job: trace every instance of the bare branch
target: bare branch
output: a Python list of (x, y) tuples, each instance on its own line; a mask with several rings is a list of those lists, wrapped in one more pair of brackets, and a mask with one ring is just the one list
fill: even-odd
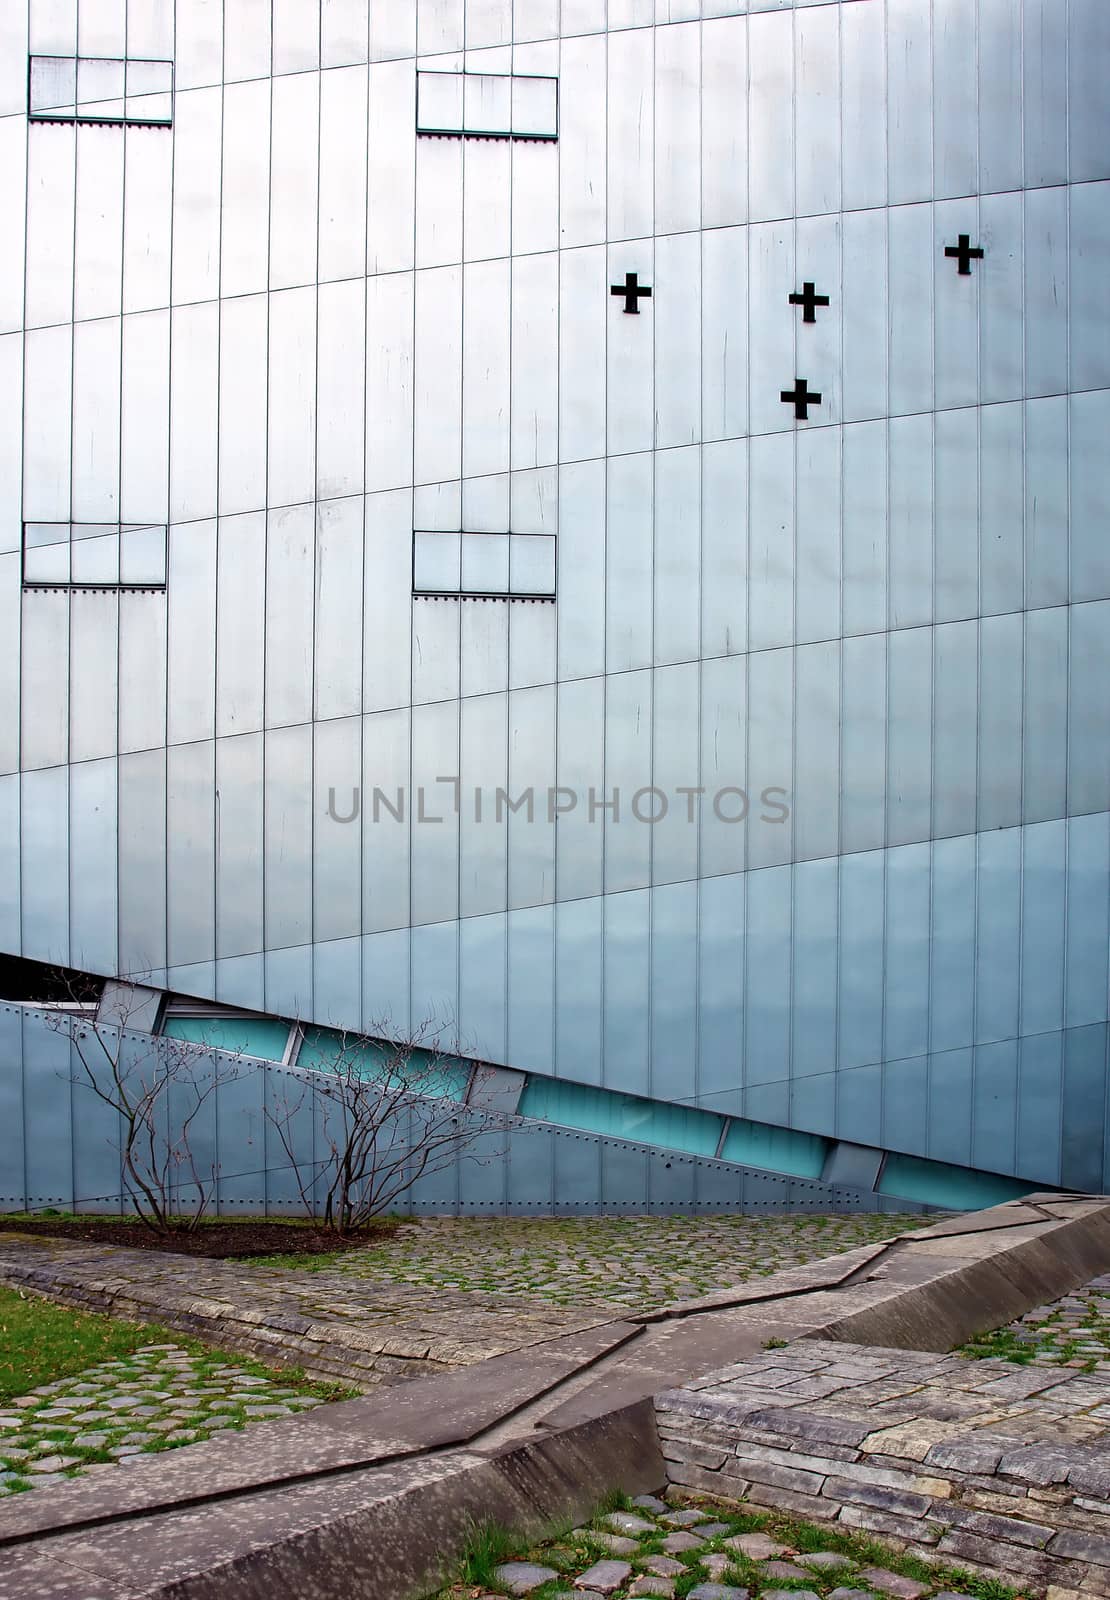
[[(159, 1236), (181, 1227), (191, 1232), (204, 1216), (216, 1188), (217, 1169), (201, 1172), (191, 1141), (197, 1117), (220, 1086), (238, 1076), (238, 1054), (229, 1063), (204, 1047), (167, 1035), (128, 1029), (128, 1019), (142, 1002), (136, 995), (129, 1006), (126, 994), (119, 996), (111, 1023), (81, 1003), (47, 1009), (46, 1026), (67, 1039), (81, 1069), (72, 1081), (83, 1084), (118, 1115), (118, 1137), (111, 1142), (118, 1148), (121, 1190), (144, 1225)], [(182, 1205), (182, 1190), (196, 1194), (188, 1206)]]
[[(311, 1100), (323, 1153), (311, 1166), (311, 1181), (301, 1177), (306, 1155), (297, 1149), (292, 1130), (294, 1117), (304, 1106), (308, 1080), (291, 1074), (300, 1087), (295, 1101), (280, 1095), (266, 1113), (295, 1172), (305, 1208), (339, 1236), (350, 1235), (390, 1207), (420, 1180), (464, 1159), (481, 1160), (491, 1135), (512, 1125), (512, 1119), (462, 1104), (459, 1058), (440, 1047), (438, 1029), (426, 1021), (412, 1035), (392, 1042), (381, 1037), (344, 1031), (329, 1037), (328, 1061), (314, 1072)], [(486, 1149), (484, 1160), (501, 1152)]]

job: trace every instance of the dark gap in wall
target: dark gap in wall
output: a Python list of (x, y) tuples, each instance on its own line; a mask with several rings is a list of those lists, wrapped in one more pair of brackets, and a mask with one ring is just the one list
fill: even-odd
[(40, 1003), (88, 1003), (98, 1000), (103, 988), (104, 979), (72, 969), (15, 956), (0, 955), (0, 1000)]

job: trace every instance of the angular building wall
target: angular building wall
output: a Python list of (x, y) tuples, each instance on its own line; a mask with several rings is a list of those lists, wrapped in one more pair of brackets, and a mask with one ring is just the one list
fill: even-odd
[(0, 208), (9, 242), (0, 265), (0, 889), (0, 949), (289, 1018), (400, 1032), (435, 1017), (476, 1057), (533, 1074), (1031, 1182), (1098, 1188), (1108, 1182), (1107, 1042), (1110, 929), (1110, 296), (1110, 14), (1103, 0), (515, 0), (230, 0), (205, 6), (141, 0), (33, 0), (0, 16)]
[[(433, 1160), (412, 1187), (395, 1196), (391, 1210), (418, 1214), (523, 1215), (657, 1212), (903, 1212), (923, 1209), (900, 1198), (900, 1189), (875, 1191), (869, 1174), (849, 1170), (801, 1175), (775, 1168), (765, 1159), (751, 1166), (731, 1153), (721, 1160), (691, 1142), (678, 1149), (650, 1137), (603, 1135), (530, 1117), (526, 1107), (503, 1126), (480, 1116), (475, 1135)], [(78, 1051), (55, 1014), (0, 1002), (0, 1211), (55, 1209), (116, 1213), (128, 1208), (128, 1185), (121, 1177), (114, 1112), (91, 1090), (90, 1073), (107, 1088), (107, 1057), (117, 1050), (110, 1029), (100, 1029), (100, 1044)], [(166, 1191), (186, 1212), (196, 1200), (198, 1175), (213, 1215), (303, 1213), (302, 1188), (320, 1168), (335, 1133), (318, 1071), (266, 1063), (235, 1051), (183, 1063), (202, 1081), (210, 1070), (224, 1075), (189, 1126), (189, 1161), (169, 1162)], [(1023, 1192), (1012, 1180), (980, 1177), (954, 1203), (978, 1206), (1001, 1202)], [(151, 1070), (159, 1047), (129, 1028), (119, 1052), (138, 1076)]]

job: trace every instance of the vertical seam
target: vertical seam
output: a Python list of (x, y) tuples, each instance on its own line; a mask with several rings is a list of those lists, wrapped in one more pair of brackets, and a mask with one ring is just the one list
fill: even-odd
[[(507, 239), (508, 332), (505, 462), (507, 493), (506, 538), (508, 561), (508, 589), (512, 590), (512, 549), (514, 461), (513, 440), (513, 373), (515, 278), (514, 267), (513, 212), (516, 148), (511, 138), (507, 143), (507, 188), (508, 210)], [(510, 1065), (510, 920), (512, 904), (509, 891), (507, 826), (505, 859), (502, 981), (503, 1007), (501, 1023), (502, 1051), (506, 1064)], [(514, 607), (505, 601), (506, 703), (513, 684)], [(510, 130), (513, 122), (512, 88), (516, 62), (512, 5), (509, 9), (509, 58)], [(551, 771), (553, 781), (557, 781), (556, 748), (557, 687), (552, 685), (552, 712)], [(508, 1210), (510, 1203), (511, 1138), (506, 1145), (504, 1160), (503, 1206)], [(551, 895), (555, 894), (555, 823), (550, 822)]]
[[(840, 895), (840, 857), (843, 851), (845, 798), (844, 790), (845, 654), (846, 632), (845, 610), (846, 492), (846, 462), (845, 435), (848, 424), (845, 386), (844, 243), (844, 224), (842, 216), (838, 230), (837, 265), (838, 269), (839, 363), (841, 378), (841, 417), (838, 467), (837, 570), (839, 579), (836, 610), (839, 639), (836, 657), (838, 683), (837, 751), (836, 755), (837, 793), (835, 895), (834, 928), (838, 926)], [(832, 1135), (840, 1136), (840, 1016), (841, 954), (839, 937), (834, 937), (832, 952), (832, 1027), (831, 1049), (833, 1078)], [(840, 105), (838, 119), (840, 199), (842, 207), (845, 201), (844, 143), (844, 79), (843, 9), (837, 8), (837, 74)], [(884, 914), (883, 964), (882, 990), (885, 994), (886, 943)], [(880, 1011), (880, 1040), (883, 1040), (882, 1015)], [(883, 903), (885, 912), (885, 882)]]
[(1072, 176), (1071, 125), (1072, 14), (1070, 0), (1065, 0), (1065, 78), (1066, 228), (1065, 259), (1068, 265), (1067, 317), (1065, 321), (1066, 357), (1066, 382), (1065, 417), (1067, 470), (1065, 480), (1067, 543), (1067, 596), (1064, 650), (1065, 655), (1063, 796), (1064, 880), (1060, 1022), (1060, 1181), (1064, 1181), (1065, 1133), (1067, 1105), (1067, 1040), (1065, 1032), (1067, 981), (1066, 940), (1067, 918), (1067, 862), (1070, 839), (1072, 726), (1071, 715), (1073, 661), (1072, 634), (1074, 611), (1071, 534), (1073, 506), (1071, 472), (1073, 403), (1070, 391), (1073, 377), (1071, 326), (1072, 298), (1072, 216), (1070, 180)]
[[(651, 600), (648, 618), (649, 638), (647, 681), (649, 700), (647, 723), (647, 771), (649, 782), (654, 783), (656, 757), (657, 679), (659, 670), (657, 621), (659, 574), (658, 503), (658, 297), (654, 295), (651, 311), (651, 327), (649, 440), (650, 546)], [(655, 1083), (655, 1049), (654, 958), (656, 919), (655, 867), (656, 863), (654, 828), (647, 824), (646, 899), (646, 941), (644, 955), (646, 986), (646, 1019), (645, 1060), (647, 1092), (651, 1096)], [(651, 232), (650, 241), (652, 285), (658, 285), (657, 231), (659, 227), (658, 189), (660, 177), (660, 101), (658, 25), (651, 26)], [(651, 1206), (653, 1163), (647, 1163), (647, 1198)]]
[[(415, 699), (415, 653), (417, 645), (416, 604), (412, 598), (411, 583), (408, 599), (409, 623), (409, 692), (407, 712), (408, 732), (408, 752), (407, 902), (408, 908), (405, 942), (407, 975), (406, 996), (406, 1034), (412, 1037), (414, 990), (413, 955), (414, 932), (413, 917), (414, 819), (413, 813), (414, 741), (417, 721)], [(414, 131), (413, 158), (411, 170), (412, 230), (412, 374), (411, 485), (407, 494), (409, 512), (408, 525), (411, 539), (415, 523), (415, 501), (418, 399), (417, 340), (417, 311), (420, 281), (417, 250), (418, 148)], [(414, 79), (419, 70), (421, 9), (418, 4), (415, 8), (413, 40)], [(367, 268), (369, 268), (370, 232), (368, 212), (367, 223)], [(368, 74), (368, 129), (370, 124), (371, 89)], [(369, 193), (370, 147), (368, 142), (367, 160)], [(414, 83), (413, 128), (416, 115)]]
[[(463, 988), (462, 891), (462, 816), (461, 789), (464, 602), (459, 600), (451, 603), (457, 618), (457, 670), (455, 700), (456, 798), (454, 825), (455, 904), (454, 911), (454, 1025), (457, 1049), (461, 1045), (460, 1026)], [(466, 332), (467, 274), (465, 228), (466, 218), (465, 209), (467, 165), (466, 142), (464, 137), (460, 142), (459, 325), (460, 334), (459, 353), (459, 485), (460, 507), (460, 583), (465, 517), (463, 511), (465, 452), (465, 418), (467, 387)], [(466, 0), (456, 0), (462, 23), (463, 105), (465, 124), (465, 93), (467, 18)], [(458, 1156), (453, 1163), (455, 1213), (460, 1214), (463, 1205), (462, 1159)]]
[[(800, 438), (802, 431), (795, 420), (790, 431), (791, 500), (790, 517), (790, 543), (792, 567), (789, 665), (790, 669), (790, 786), (796, 802), (798, 787), (798, 735), (799, 701), (798, 693), (800, 644), (798, 620), (799, 573), (798, 498)], [(798, 883), (797, 843), (792, 813), (789, 823), (788, 891), (786, 913), (786, 1024), (784, 1042), (786, 1087), (785, 1125), (793, 1126), (796, 1098), (794, 1065), (797, 987), (797, 955), (795, 936)], [(790, 141), (791, 223), (791, 277), (796, 284), (799, 250), (798, 142), (799, 16), (796, 8), (790, 13), (791, 121)], [(799, 332), (797, 314), (791, 310), (791, 335), (796, 388), (800, 369)], [(831, 387), (826, 385), (825, 395), (831, 405)]]
[[(366, 830), (367, 823), (366, 796), (367, 669), (366, 664), (368, 545), (370, 522), (370, 487), (367, 469), (367, 444), (370, 423), (369, 402), (369, 279), (366, 273), (370, 160), (369, 107), (371, 43), (370, 9), (367, 5), (365, 86), (366, 94), (364, 178), (362, 199), (363, 257), (362, 291), (363, 341), (361, 472), (362, 486), (361, 515), (360, 616), (358, 703), (358, 764), (360, 805), (358, 823), (358, 1012), (360, 1033), (367, 1025), (365, 984), (368, 916)], [(322, 180), (323, 150), (321, 140), (317, 203), (318, 245), (323, 223)], [(323, 25), (321, 16), (321, 83), (320, 106), (321, 128), (323, 123)]]
[[(744, 177), (746, 274), (745, 289), (746, 311), (746, 344), (749, 357), (746, 363), (747, 435), (743, 442), (744, 480), (744, 519), (747, 535), (744, 605), (743, 698), (744, 709), (743, 752), (745, 784), (750, 770), (751, 740), (751, 629), (752, 619), (751, 586), (751, 432), (753, 389), (752, 364), (750, 359), (752, 318), (752, 278), (751, 153), (752, 143), (751, 88), (752, 82), (751, 17), (744, 17), (745, 61), (745, 173)], [(740, 840), (741, 865), (738, 870), (743, 892), (743, 906), (740, 919), (740, 969), (738, 975), (740, 998), (740, 1059), (736, 1099), (742, 1116), (748, 1108), (749, 1057), (749, 1005), (750, 987), (749, 954), (750, 919), (749, 908), (749, 832), (746, 825)]]
[[(308, 749), (309, 765), (308, 799), (309, 805), (309, 966), (307, 981), (310, 1014), (316, 1016), (317, 921), (318, 827), (317, 813), (318, 741), (322, 721), (317, 693), (318, 677), (316, 672), (319, 579), (314, 574), (313, 591), (313, 725)], [(315, 213), (314, 222), (314, 265), (317, 348), (314, 366), (316, 390), (314, 468), (314, 525), (317, 529), (316, 556), (322, 570), (322, 559), (325, 543), (320, 537), (319, 411), (320, 323), (321, 276), (320, 265), (320, 196), (323, 77), (322, 61), (323, 7), (321, 3), (317, 18)], [(268, 307), (274, 292), (272, 284), (272, 243), (273, 209), (272, 175), (273, 167), (273, 65), (271, 61), (271, 135), (270, 258), (268, 264)], [(263, 747), (267, 737), (263, 716)], [(270, 321), (267, 317), (267, 335), (269, 339)], [(273, 38), (271, 33), (271, 55), (273, 51)], [(365, 293), (363, 316), (365, 323)], [(265, 524), (268, 532), (268, 512)], [(337, 507), (341, 517), (343, 508)]]
[[(705, 355), (704, 190), (704, 60), (705, 56), (704, 19), (697, 22), (698, 99), (698, 369), (697, 406), (699, 422), (696, 447), (697, 454), (698, 534), (696, 591), (697, 605), (697, 655), (695, 700), (694, 759), (699, 788), (702, 774), (705, 523), (704, 489), (705, 411), (704, 367)], [(700, 794), (693, 840), (693, 1004), (691, 1054), (693, 1104), (701, 1105), (701, 799)], [(700, 1163), (694, 1165), (692, 1194), (696, 1206), (701, 1198), (701, 1178), (705, 1170)], [(722, 1122), (717, 1149), (722, 1143), (726, 1124)]]
[[(216, 375), (214, 400), (215, 454), (212, 560), (212, 586), (213, 660), (211, 739), (213, 744), (215, 849), (213, 973), (217, 995), (220, 945), (220, 851), (222, 836), (219, 748), (217, 737), (217, 721), (219, 618), (220, 476), (222, 453), (220, 433), (221, 417), (221, 369), (223, 318), (223, 180), (226, 155), (226, 83), (226, 48), (225, 29), (221, 24), (219, 101), (220, 113), (219, 204), (217, 208), (216, 325)], [(260, 880), (260, 911), (263, 978), (262, 994), (265, 1005), (266, 925), (266, 859), (265, 746), (263, 742), (261, 779), (262, 793), (262, 858)]]
[[(166, 471), (163, 510), (165, 525), (163, 545), (163, 569), (166, 582), (164, 637), (164, 667), (162, 687), (162, 721), (166, 752), (167, 856), (166, 865), (166, 979), (168, 988), (171, 962), (171, 942), (169, 815), (170, 778), (169, 767), (170, 735), (170, 649), (172, 604), (170, 592), (171, 490), (172, 468), (174, 338), (174, 315), (172, 287), (176, 137), (176, 69), (177, 53), (176, 2), (171, 9), (171, 112), (166, 280), (166, 339), (167, 361), (166, 386)], [(212, 971), (215, 976), (215, 882), (216, 870), (214, 817), (215, 795), (215, 755), (213, 747), (211, 774), (213, 817), (210, 839), (212, 846)], [(117, 963), (118, 967), (118, 910), (117, 906)]]
[[(883, 699), (882, 852), (882, 989), (879, 1020), (881, 1061), (886, 1059), (889, 1025), (886, 978), (888, 951), (889, 856), (891, 819), (891, 711), (894, 542), (890, 536), (893, 501), (893, 465), (892, 390), (893, 324), (889, 314), (892, 286), (892, 231), (890, 36), (890, 11), (884, 1), (882, 46), (885, 105), (885, 224), (887, 323), (884, 343), (886, 400), (883, 433), (885, 448), (885, 520), (887, 535), (884, 566)], [(885, 1070), (880, 1063), (877, 1144), (885, 1145), (887, 1116)], [(843, 866), (838, 869), (841, 887), (838, 922), (838, 949), (843, 946)], [(929, 860), (931, 906), (931, 850)]]

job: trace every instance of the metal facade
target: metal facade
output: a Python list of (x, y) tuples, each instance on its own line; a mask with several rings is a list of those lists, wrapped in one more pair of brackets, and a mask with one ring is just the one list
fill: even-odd
[[(208, 0), (20, 1), (0, 10), (0, 948), (282, 1016), (400, 1031), (436, 1016), (489, 1062), (1042, 1183), (1110, 1184), (1107, 1090), (1110, 834), (1110, 5), (1090, 0)], [(802, 379), (820, 403), (784, 401)]]
[[(396, 1199), (392, 1210), (427, 1214), (522, 1215), (654, 1212), (917, 1211), (922, 1207), (872, 1190), (871, 1183), (848, 1171), (826, 1181), (655, 1147), (640, 1140), (594, 1134), (525, 1117), (478, 1137)], [(55, 1208), (118, 1213), (128, 1205), (121, 1174), (114, 1114), (90, 1088), (87, 1070), (55, 1018), (26, 1006), (0, 1005), (0, 1212)], [(216, 1215), (278, 1214), (303, 1211), (297, 1179), (272, 1117), (308, 1088), (291, 1143), (304, 1181), (325, 1161), (329, 1145), (318, 1089), (321, 1074), (218, 1053), (212, 1063), (227, 1074), (189, 1129), (189, 1151)], [(125, 1031), (126, 1047), (140, 1074), (152, 1061), (150, 1037)], [(977, 1206), (1014, 1198), (1006, 1180), (994, 1180), (993, 1187), (973, 1196)], [(183, 1170), (169, 1192), (188, 1211), (196, 1189)], [(98, 1048), (84, 1058), (106, 1086)]]

